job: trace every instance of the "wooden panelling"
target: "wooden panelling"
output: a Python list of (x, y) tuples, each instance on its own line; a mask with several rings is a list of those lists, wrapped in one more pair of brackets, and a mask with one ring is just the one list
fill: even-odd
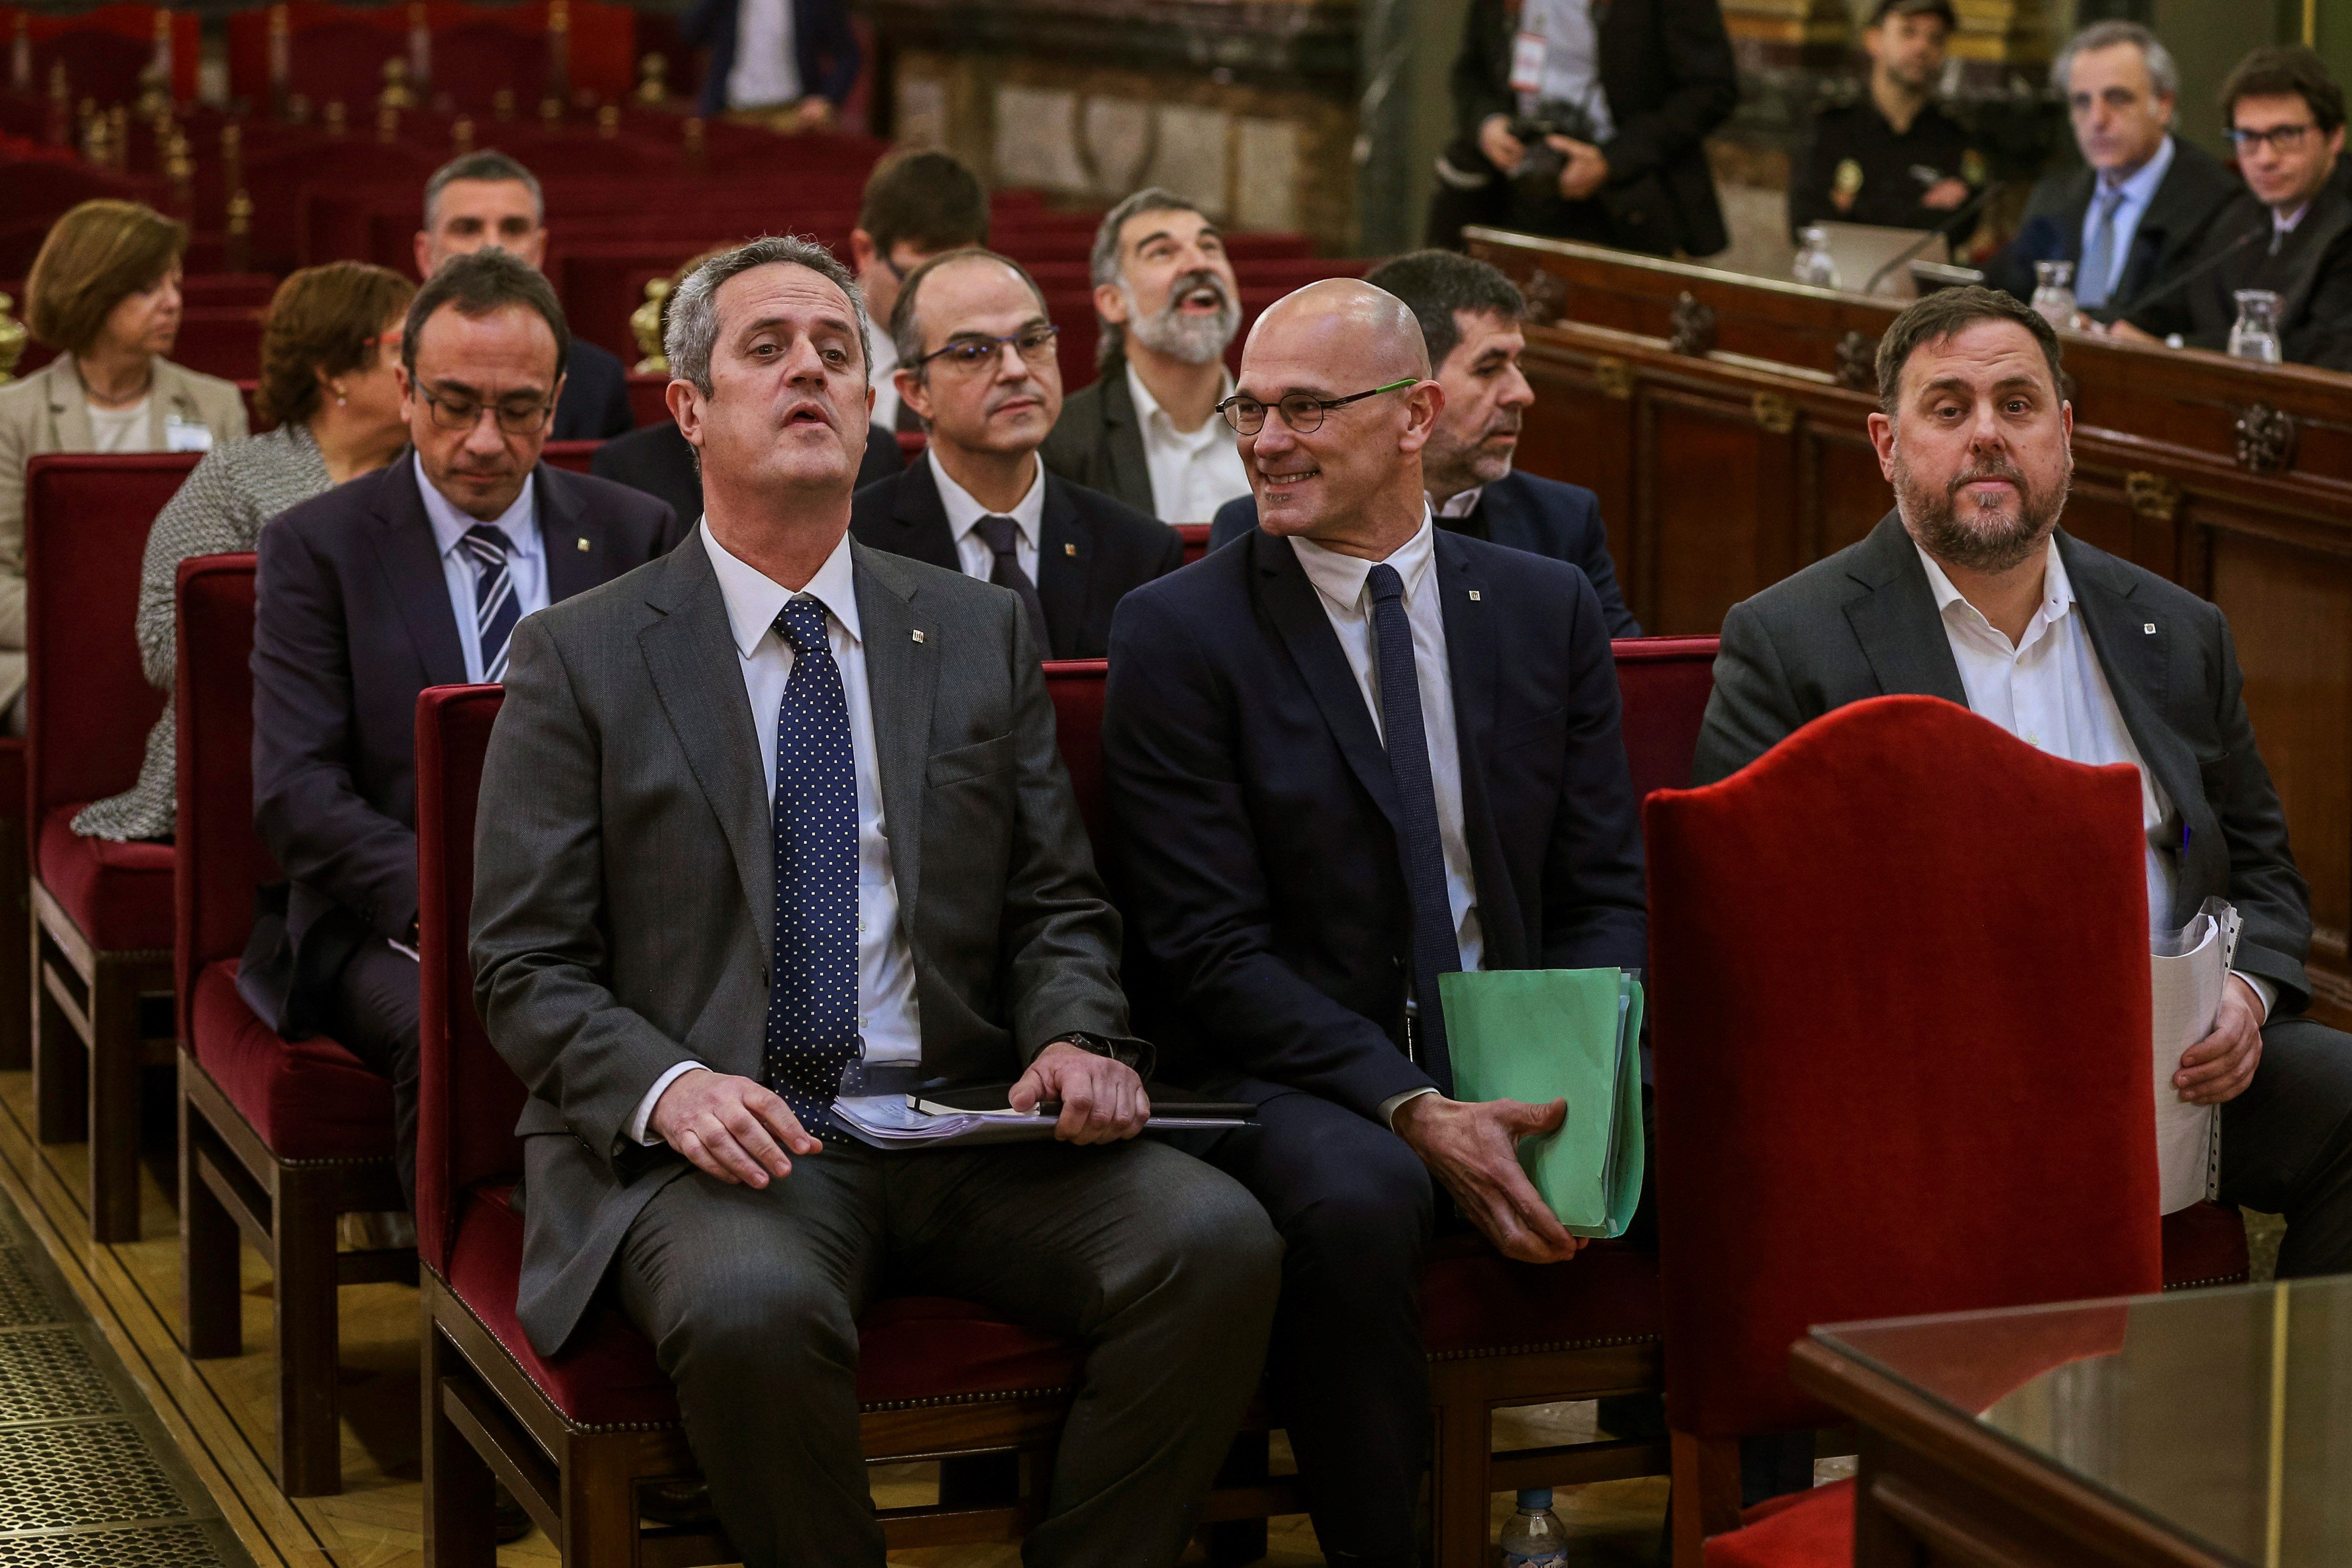
[[(1897, 307), (1883, 301), (1558, 242), (1473, 229), (1473, 249), (1520, 281), (1531, 300), (1527, 372), (1538, 395), (1526, 423), (1520, 459), (1528, 469), (1596, 489), (1628, 602), (1653, 634), (1712, 634), (1730, 605), (1864, 535), (1893, 505), (1867, 433), (1875, 403), (1874, 349)], [(2154, 349), (2070, 335), (2064, 342), (2076, 466), (2063, 524), (2079, 537), (2213, 600), (2229, 615), (2263, 754), (2278, 783), (2298, 863), (2313, 888), (2315, 1011), (2338, 1024), (2352, 1023), (2346, 931), (2352, 927), (2352, 378), (2295, 366), (2258, 366), (2208, 353)]]

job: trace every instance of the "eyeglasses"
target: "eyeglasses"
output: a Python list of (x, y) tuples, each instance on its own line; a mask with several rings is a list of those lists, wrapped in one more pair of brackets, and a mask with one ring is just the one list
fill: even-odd
[(999, 337), (973, 337), (959, 339), (915, 362), (918, 369), (941, 360), (947, 368), (964, 374), (976, 373), (999, 357), (1004, 345), (1013, 344), (1024, 361), (1032, 365), (1043, 365), (1055, 356), (1058, 328), (1049, 324), (1030, 327), (1015, 334)]
[(552, 403), (540, 398), (523, 402), (485, 404), (442, 397), (419, 388), (417, 395), (427, 405), (436, 426), (451, 432), (474, 430), (485, 410), (491, 412), (499, 429), (507, 435), (522, 436), (532, 434), (542, 426), (552, 412)]
[(2266, 131), (2230, 127), (2224, 133), (2242, 154), (2259, 150), (2265, 142), (2277, 153), (2289, 153), (2299, 147), (2308, 134), (2318, 129), (2313, 121), (2274, 127)]
[[(1365, 392), (1332, 399), (1322, 399), (1298, 393), (1286, 395), (1275, 405), (1287, 428), (1300, 435), (1318, 430), (1326, 413), (1375, 395), (1417, 385), (1419, 379), (1408, 377)], [(1262, 431), (1268, 405), (1248, 395), (1237, 394), (1214, 405), (1216, 410), (1237, 434), (1250, 437)]]

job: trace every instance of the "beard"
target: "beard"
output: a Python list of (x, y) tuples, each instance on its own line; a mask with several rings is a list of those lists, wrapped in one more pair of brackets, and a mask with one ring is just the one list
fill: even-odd
[[(1901, 518), (1918, 544), (1937, 560), (1972, 571), (1995, 574), (2019, 566), (2044, 544), (2063, 509), (2071, 468), (2049, 491), (2036, 491), (2019, 468), (2000, 458), (1979, 458), (1941, 488), (1913, 474), (1897, 444), (1895, 455), (1894, 482)], [(1985, 504), (1964, 500), (1960, 492), (1969, 484), (1997, 479), (2014, 487), (2016, 501)]]
[[(1202, 268), (1181, 276), (1171, 282), (1166, 303), (1156, 312), (1142, 314), (1131, 289), (1121, 283), (1130, 314), (1127, 331), (1147, 348), (1187, 364), (1205, 364), (1221, 357), (1240, 325), (1240, 307), (1219, 275)], [(1213, 290), (1220, 303), (1214, 315), (1186, 315), (1180, 307), (1188, 295), (1204, 288)]]
[(1522, 411), (1517, 408), (1499, 409), (1467, 442), (1456, 441), (1444, 432), (1442, 424), (1423, 451), (1423, 468), (1429, 489), (1433, 495), (1443, 489), (1448, 495), (1501, 480), (1512, 471), (1517, 447), (1497, 453), (1486, 450), (1485, 441), (1502, 434), (1518, 435), (1522, 426)]

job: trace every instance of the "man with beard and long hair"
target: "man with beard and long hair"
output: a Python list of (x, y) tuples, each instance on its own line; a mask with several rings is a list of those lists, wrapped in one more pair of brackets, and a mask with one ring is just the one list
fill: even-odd
[[(1642, 630), (1619, 591), (1597, 496), (1588, 489), (1517, 471), (1513, 465), (1526, 412), (1535, 395), (1522, 370), (1524, 300), (1517, 285), (1495, 266), (1454, 252), (1430, 249), (1400, 256), (1374, 270), (1365, 280), (1402, 300), (1414, 313), (1445, 400), (1422, 456), (1423, 484), (1438, 528), (1560, 560), (1579, 567), (1592, 583), (1612, 637), (1639, 637)], [(1213, 551), (1257, 527), (1256, 498), (1244, 494), (1218, 509), (1209, 542)]]
[(2221, 1201), (2288, 1217), (2277, 1272), (2302, 1277), (2352, 1269), (2352, 1038), (2308, 1019), (2309, 893), (2290, 853), (2283, 806), (2258, 751), (2227, 619), (2214, 605), (2058, 528), (2071, 475), (2072, 406), (2063, 398), (2059, 341), (2041, 317), (2006, 294), (1973, 287), (1937, 293), (1906, 310), (1882, 338), (1871, 435), (1897, 504), (1867, 538), (1734, 607), (1727, 616), (1694, 773), (1701, 784), (1732, 773), (1813, 718), (1851, 701), (1906, 692), (1958, 702), (2049, 753), (2088, 764), (2132, 763), (2141, 777), (2151, 925), (2181, 926), (2212, 896), (2232, 901), (2245, 921), (2215, 1029), (2183, 1055), (2171, 1085), (2185, 1101), (2221, 1106)]
[(1052, 471), (1171, 523), (1209, 521), (1222, 502), (1249, 490), (1249, 479), (1215, 405), (1234, 389), (1223, 358), (1241, 322), (1238, 283), (1216, 225), (1184, 197), (1157, 187), (1138, 192), (1109, 211), (1099, 225), (1089, 264), (1099, 327), (1097, 382), (1071, 395), (1040, 455)]

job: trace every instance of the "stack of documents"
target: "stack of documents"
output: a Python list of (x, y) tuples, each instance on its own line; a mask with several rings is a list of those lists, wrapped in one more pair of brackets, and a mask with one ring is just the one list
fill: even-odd
[[(1050, 1100), (1025, 1113), (1013, 1110), (1007, 1100), (1010, 1084), (974, 1089), (883, 1095), (842, 1096), (831, 1109), (837, 1125), (853, 1137), (875, 1148), (898, 1150), (1047, 1140), (1053, 1138), (1061, 1107)], [(1208, 1101), (1162, 1085), (1148, 1084), (1145, 1088), (1154, 1108), (1146, 1126), (1153, 1130), (1226, 1128), (1248, 1125), (1255, 1121), (1255, 1108), (1245, 1103)]]
[(2220, 1119), (2218, 1106), (2186, 1103), (2171, 1082), (2185, 1052), (2210, 1033), (2216, 1022), (2242, 921), (2233, 905), (2210, 898), (2188, 926), (2155, 934), (2151, 957), (2154, 1077), (2161, 1214), (2169, 1214), (2211, 1197), (2218, 1185)]
[(1509, 1099), (1540, 1106), (1564, 1097), (1567, 1117), (1559, 1132), (1520, 1141), (1519, 1159), (1539, 1194), (1568, 1232), (1584, 1237), (1614, 1237), (1623, 1234), (1637, 1205), (1646, 1160), (1641, 1116), (1638, 1042), (1643, 1005), (1643, 987), (1634, 974), (1617, 969), (1467, 972), (1441, 975), (1440, 988), (1457, 1099), (1467, 1101)]

